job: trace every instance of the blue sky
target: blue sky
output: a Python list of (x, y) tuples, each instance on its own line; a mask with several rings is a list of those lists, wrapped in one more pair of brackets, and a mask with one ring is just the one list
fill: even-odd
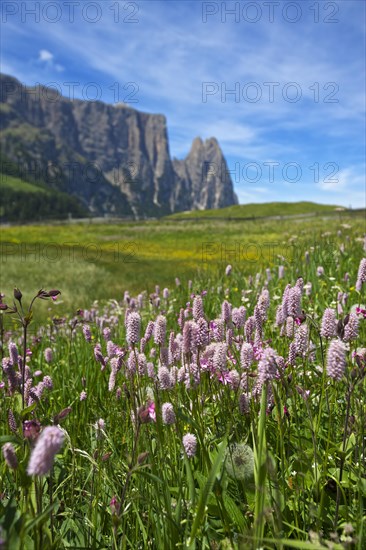
[(172, 1), (46, 0), (21, 2), (2, 0), (1, 71), (16, 77), (26, 85), (53, 83), (65, 95), (92, 100), (96, 97), (111, 104), (122, 100), (138, 110), (166, 115), (172, 157), (183, 158), (188, 152), (194, 137), (217, 137), (232, 173), (235, 190), (241, 203), (281, 200), (309, 200), (355, 207), (365, 206), (365, 2), (361, 0), (316, 1), (302, 0), (295, 2), (276, 1), (210, 2), (180, 0)]

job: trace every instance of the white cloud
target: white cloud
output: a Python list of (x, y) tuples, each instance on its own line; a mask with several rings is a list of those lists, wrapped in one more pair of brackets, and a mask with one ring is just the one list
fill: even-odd
[(39, 51), (39, 61), (46, 62), (52, 62), (54, 58), (54, 55), (50, 52), (47, 50), (43, 49)]
[(336, 173), (329, 177), (324, 178), (319, 187), (323, 190), (336, 193), (347, 190), (355, 190), (364, 188), (366, 191), (365, 182), (365, 170), (360, 166), (351, 166), (340, 171)]

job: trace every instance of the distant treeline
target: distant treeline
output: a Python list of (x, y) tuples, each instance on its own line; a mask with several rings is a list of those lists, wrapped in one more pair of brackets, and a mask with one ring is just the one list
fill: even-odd
[(65, 219), (70, 215), (73, 217), (82, 217), (87, 216), (86, 212), (73, 197), (60, 193), (52, 193), (42, 192), (38, 193), (15, 190), (9, 187), (1, 187), (1, 195), (0, 218), (1, 222), (23, 222), (32, 220), (36, 221), (42, 219)]

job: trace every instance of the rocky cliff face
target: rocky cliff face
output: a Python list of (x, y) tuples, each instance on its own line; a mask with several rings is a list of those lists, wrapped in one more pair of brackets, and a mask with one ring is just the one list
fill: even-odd
[(125, 105), (109, 105), (101, 102), (71, 101), (61, 96), (53, 90), (41, 87), (26, 88), (14, 78), (0, 75), (0, 105), (1, 113), (0, 142), (3, 155), (23, 168), (25, 178), (44, 182), (49, 186), (76, 196), (95, 214), (109, 213), (118, 215), (157, 216), (184, 210), (214, 208), (235, 204), (237, 201), (224, 157), (216, 140), (212, 138), (204, 142), (199, 138), (194, 140), (191, 150), (185, 160), (171, 160), (168, 141), (165, 116), (139, 112)]

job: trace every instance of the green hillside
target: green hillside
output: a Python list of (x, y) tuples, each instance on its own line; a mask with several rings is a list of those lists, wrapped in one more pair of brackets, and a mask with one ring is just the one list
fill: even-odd
[(336, 208), (342, 208), (335, 205), (324, 205), (306, 201), (292, 203), (288, 202), (276, 202), (259, 204), (255, 203), (240, 205), (236, 205), (220, 209), (208, 210), (198, 210), (185, 212), (174, 214), (168, 217), (170, 219), (202, 218), (252, 218), (272, 216), (280, 216), (299, 215), (315, 213), (329, 213), (334, 212)]

